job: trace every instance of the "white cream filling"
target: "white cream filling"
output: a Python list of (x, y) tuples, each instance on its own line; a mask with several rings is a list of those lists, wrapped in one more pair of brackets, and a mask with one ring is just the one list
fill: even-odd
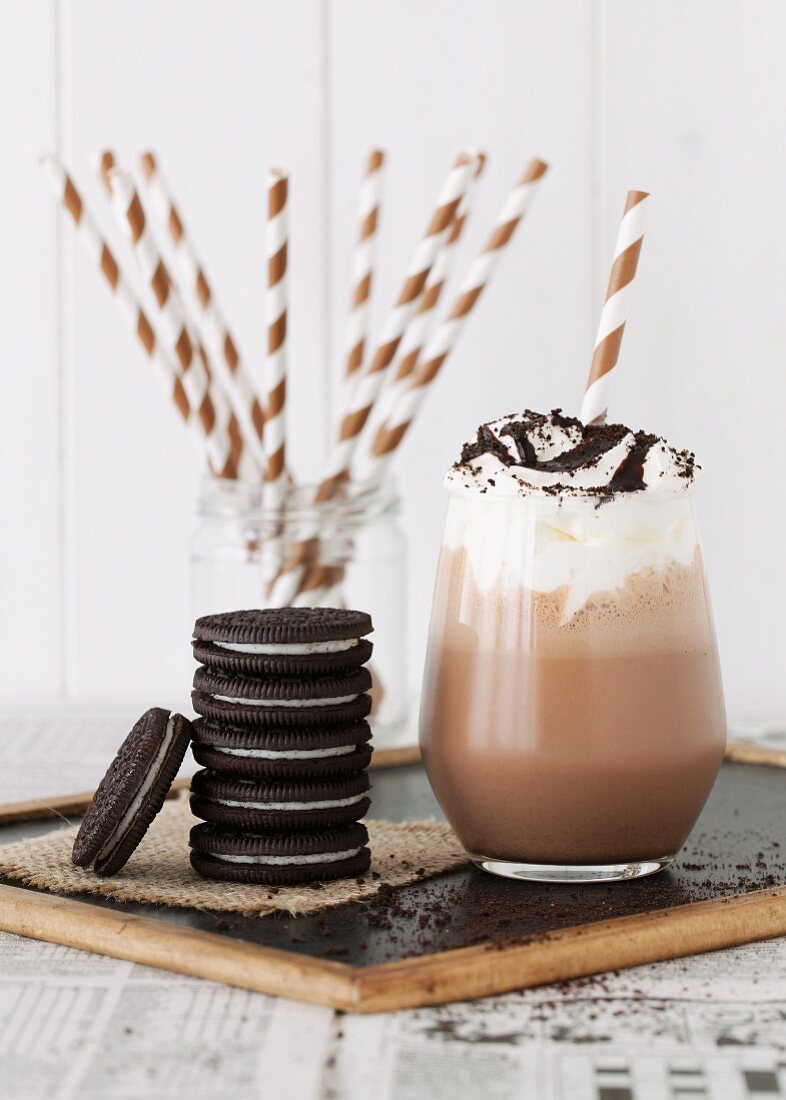
[(279, 656), (294, 655), (329, 654), (346, 651), (358, 645), (360, 638), (302, 643), (232, 643), (215, 641), (211, 643), (222, 649), (242, 654)]
[(223, 861), (239, 864), (251, 864), (276, 866), (301, 865), (336, 862), (354, 857), (361, 851), (360, 847), (355, 849), (338, 852), (307, 854), (292, 856), (278, 856), (262, 855), (250, 856), (208, 853), (213, 858)]
[(94, 860), (94, 864), (105, 860), (120, 842), (128, 828), (132, 823), (142, 803), (158, 779), (160, 769), (168, 753), (174, 738), (174, 715), (170, 715), (167, 721), (165, 734), (160, 747), (142, 784), (126, 812), (105, 843)]
[(256, 699), (226, 696), (215, 694), (211, 697), (218, 701), (252, 706), (285, 707), (293, 708), (324, 707), (346, 703), (359, 698), (357, 694), (328, 698), (298, 699)]
[(366, 796), (365, 792), (357, 795), (341, 799), (332, 799), (302, 802), (257, 802), (216, 799), (209, 799), (209, 801), (225, 806), (261, 810), (292, 810), (315, 809), (329, 809), (350, 806), (363, 800)]
[(346, 755), (356, 750), (356, 744), (332, 748), (309, 750), (287, 750), (281, 751), (223, 748), (213, 748), (217, 752), (238, 757), (277, 760), (317, 759)]

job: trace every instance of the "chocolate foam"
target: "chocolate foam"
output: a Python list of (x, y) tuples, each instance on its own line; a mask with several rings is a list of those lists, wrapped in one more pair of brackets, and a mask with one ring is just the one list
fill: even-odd
[(447, 487), (506, 496), (535, 494), (594, 497), (600, 502), (624, 493), (676, 491), (687, 489), (693, 482), (697, 468), (694, 453), (675, 449), (659, 436), (619, 424), (587, 425), (555, 408), (549, 415), (528, 410), (480, 425), (474, 440), (464, 445), (460, 460), (449, 471), (446, 480)]

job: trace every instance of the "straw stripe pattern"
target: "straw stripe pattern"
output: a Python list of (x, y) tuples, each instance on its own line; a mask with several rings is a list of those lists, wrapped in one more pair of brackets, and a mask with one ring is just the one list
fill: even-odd
[(284, 173), (274, 170), (268, 174), (267, 269), (266, 313), (267, 319), (267, 352), (265, 368), (265, 389), (266, 395), (264, 440), (266, 456), (265, 480), (268, 486), (268, 498), (274, 506), (282, 502), (285, 486), (285, 420), (286, 386), (287, 291), (288, 241), (287, 222), (288, 178)]
[(380, 150), (374, 150), (369, 156), (360, 195), (357, 238), (352, 257), (351, 270), (350, 304), (345, 343), (346, 367), (346, 376), (349, 380), (362, 368), (367, 337), (375, 255), (378, 238), (380, 197), (385, 154)]
[(87, 208), (71, 178), (54, 154), (48, 154), (41, 158), (41, 163), (54, 192), (72, 219), (80, 241), (99, 269), (110, 291), (118, 302), (127, 321), (142, 347), (147, 358), (153, 365), (162, 388), (173, 401), (180, 415), (192, 430), (202, 452), (206, 449), (202, 422), (195, 414), (173, 361), (158, 342), (153, 326)]
[[(356, 381), (349, 394), (348, 407), (341, 424), (338, 442), (330, 458), (329, 473), (317, 490), (316, 501), (323, 502), (331, 499), (348, 475), (352, 455), (384, 380), (384, 373), (394, 358), (407, 325), (415, 310), (437, 256), (448, 235), (469, 182), (472, 165), (469, 157), (461, 153), (446, 179), (424, 236), (419, 242), (394, 308), (387, 320), (370, 365), (366, 371), (355, 373)], [(274, 587), (274, 598), (277, 604), (293, 602), (319, 603), (333, 583), (326, 582), (323, 568), (317, 565), (301, 564), (280, 575)], [(318, 549), (313, 547), (309, 555), (311, 562)]]
[(610, 388), (614, 371), (619, 360), (621, 344), (629, 308), (629, 299), (638, 264), (642, 243), (648, 194), (641, 191), (630, 191), (627, 196), (625, 209), (618, 235), (605, 301), (600, 320), (591, 367), (581, 411), (581, 419), (586, 423), (602, 423), (606, 418)]
[(353, 452), (384, 380), (384, 373), (394, 358), (407, 325), (416, 308), (435, 259), (447, 236), (470, 178), (471, 166), (468, 156), (462, 154), (448, 175), (427, 228), (417, 247), (402, 288), (384, 327), (369, 367), (359, 374), (351, 395), (351, 403), (341, 423), (338, 442), (330, 459), (328, 475), (317, 492), (317, 501), (330, 499), (347, 476)]
[[(175, 357), (184, 389), (203, 426), (213, 467), (221, 476), (236, 477), (242, 443), (237, 438), (236, 429), (222, 396), (216, 391), (211, 393), (209, 364), (203, 348), (195, 348), (181, 303), (174, 289), (169, 273), (150, 232), (143, 207), (129, 174), (124, 169), (114, 166), (104, 173), (117, 220), (129, 238), (142, 275), (147, 281), (155, 299), (164, 338)], [(102, 166), (107, 163), (104, 154)]]
[(152, 152), (141, 155), (140, 164), (146, 199), (160, 224), (166, 228), (181, 277), (193, 294), (206, 340), (209, 345), (215, 373), (224, 388), (244, 439), (260, 470), (264, 470), (265, 456), (261, 442), (264, 423), (263, 405), (259, 395), (254, 392), (251, 379), (202, 265), (158, 163)]
[[(393, 359), (409, 320), (423, 291), (435, 260), (450, 231), (469, 182), (472, 165), (469, 157), (461, 153), (446, 180), (424, 237), (420, 241), (403, 286), (368, 370), (362, 374), (355, 372), (356, 381), (348, 396), (348, 410), (342, 422), (339, 441), (331, 458), (330, 473), (317, 490), (316, 501), (321, 502), (332, 498), (347, 475), (352, 454), (384, 379), (383, 373)], [(335, 582), (328, 585), (324, 575), (324, 568), (313, 564), (319, 545), (313, 539), (302, 542), (297, 564), (293, 562), (276, 580), (271, 599), (277, 607), (293, 602), (318, 602)]]
[(458, 291), (457, 296), (445, 320), (439, 324), (423, 350), (421, 363), (412, 377), (410, 385), (401, 393), (388, 421), (379, 427), (369, 452), (353, 471), (353, 478), (374, 480), (379, 477), (393, 451), (398, 447), (427, 391), (453, 347), (470, 313), (484, 290), (503, 251), (512, 238), (518, 226), (527, 213), (538, 185), (548, 168), (544, 161), (533, 159), (516, 186), (507, 198), (495, 222), (491, 233), (483, 249), (473, 262)]
[[(377, 149), (369, 153), (358, 205), (357, 232), (350, 277), (350, 308), (347, 319), (344, 349), (345, 359), (342, 409), (349, 405), (358, 372), (362, 370), (365, 354), (379, 224), (379, 203), (385, 163), (385, 153)], [(292, 548), (286, 570), (277, 577), (272, 593), (272, 601), (276, 606), (293, 605), (323, 606), (325, 598), (334, 597), (341, 584), (341, 570), (312, 564), (319, 552), (318, 527), (303, 530), (303, 539)]]
[(483, 152), (471, 151), (467, 154), (472, 163), (472, 175), (459, 205), (448, 235), (433, 264), (417, 309), (406, 329), (398, 350), (395, 374), (385, 391), (381, 394), (374, 411), (373, 432), (390, 417), (418, 364), (422, 350), (432, 330), (438, 305), (451, 271), (457, 245), (463, 232), (470, 209), (470, 202), (474, 185), (482, 174), (487, 158)]

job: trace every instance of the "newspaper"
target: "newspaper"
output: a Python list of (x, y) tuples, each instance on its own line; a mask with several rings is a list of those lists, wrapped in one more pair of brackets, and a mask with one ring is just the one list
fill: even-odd
[[(139, 715), (111, 713), (97, 714), (27, 714), (21, 713), (0, 713), (0, 803), (39, 799), (45, 802), (48, 797), (94, 789), (106, 771), (117, 750)], [(180, 774), (190, 774), (196, 768), (189, 752)]]
[[(462, 1100), (668, 1100), (786, 1098), (786, 938), (472, 1002), (373, 1016), (350, 1016), (0, 932), (0, 1097), (4, 1100), (215, 1100)], [(0, 717), (0, 801), (87, 789), (97, 781), (130, 725), (127, 716)]]
[(326, 1008), (303, 1005), (53, 945), (38, 943), (0, 932), (0, 1095), (6, 1100), (110, 1100), (116, 1098), (212, 1100), (225, 1096), (238, 1100), (250, 1098), (318, 1097), (333, 1035), (333, 1012)]
[(0, 1094), (7, 1100), (209, 1100), (226, 1096), (236, 1100), (468, 1100), (624, 1100), (719, 1098), (729, 1100), (786, 1096), (786, 941), (778, 940), (474, 1002), (374, 1016), (351, 1016), (0, 933)]
[(329, 1095), (347, 1100), (442, 1100), (531, 1098), (538, 1100), (650, 1100), (708, 1097), (729, 1100), (786, 1096), (786, 940), (781, 939), (473, 1002), (380, 1016), (344, 1017), (324, 1099)]

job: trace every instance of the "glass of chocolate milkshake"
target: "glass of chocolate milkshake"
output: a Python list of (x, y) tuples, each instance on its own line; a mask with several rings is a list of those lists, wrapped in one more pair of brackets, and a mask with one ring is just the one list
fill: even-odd
[(427, 773), (442, 808), (473, 861), (486, 870), (509, 877), (547, 881), (588, 882), (639, 877), (667, 867), (681, 847), (707, 799), (723, 758), (726, 728), (716, 641), (693, 510), (694, 459), (656, 437), (617, 425), (587, 426), (556, 411), (548, 415), (527, 412), (483, 425), (446, 478), (450, 500), (436, 586), (421, 715), (421, 744)]

